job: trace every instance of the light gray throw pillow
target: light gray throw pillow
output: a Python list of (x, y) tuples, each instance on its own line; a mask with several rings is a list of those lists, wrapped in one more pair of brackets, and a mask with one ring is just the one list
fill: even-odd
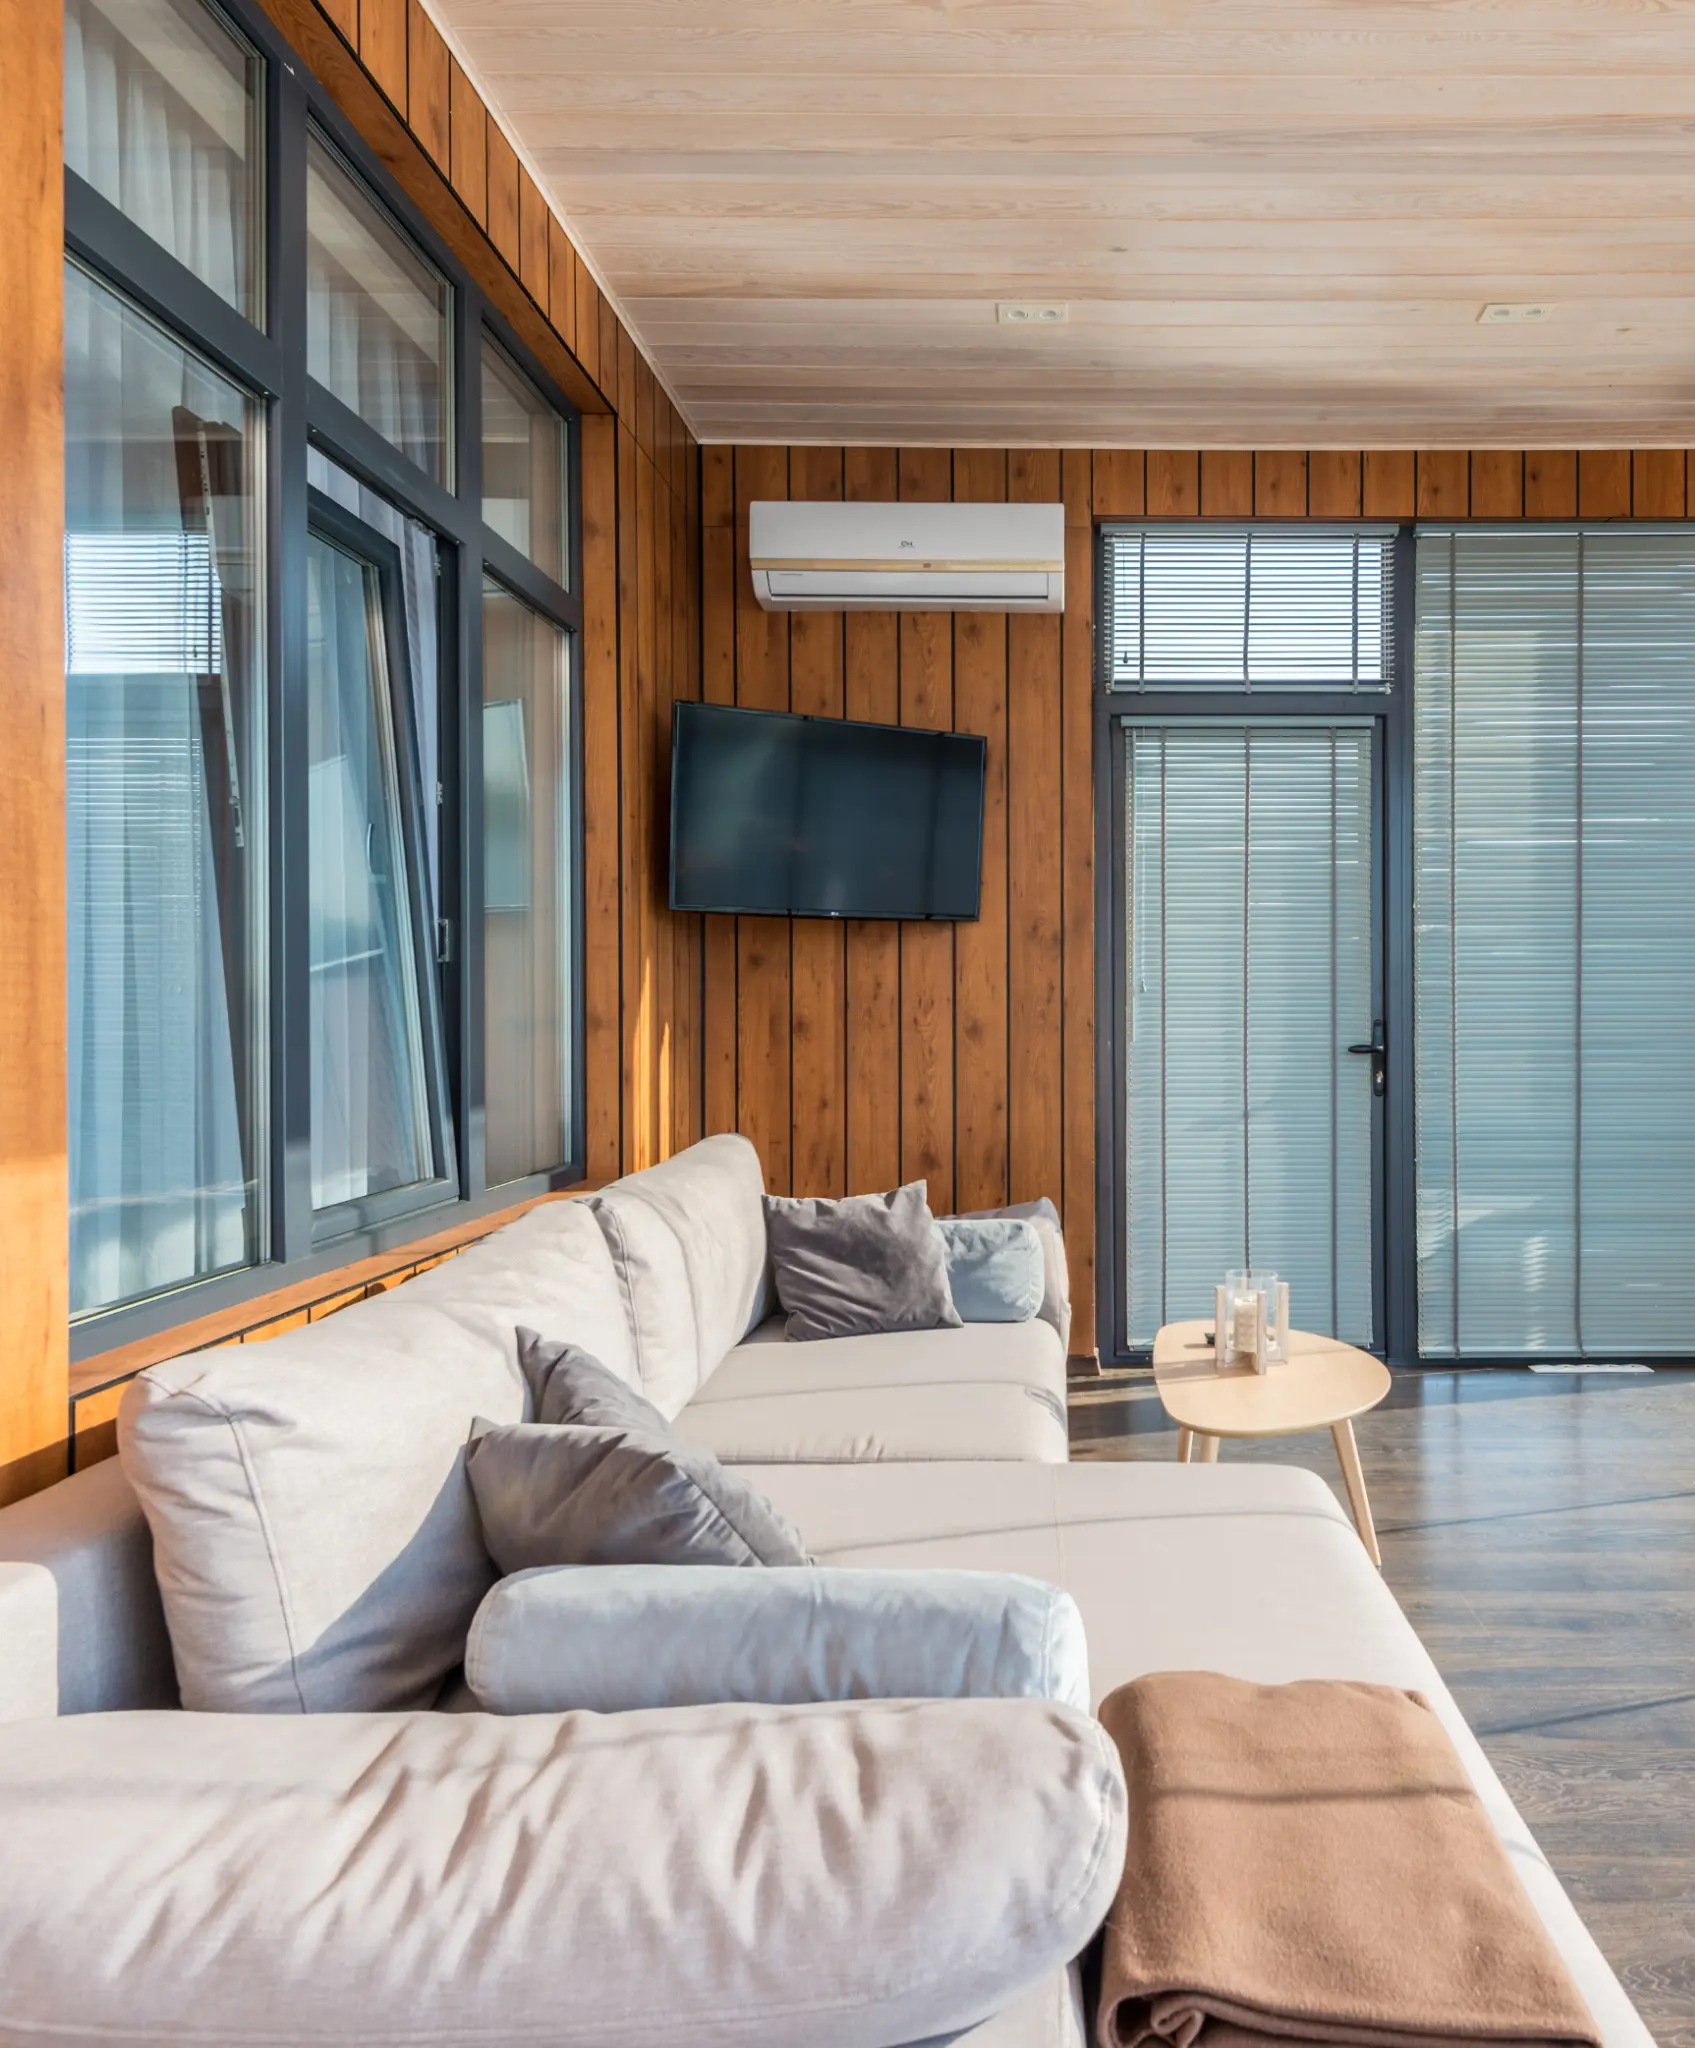
[(642, 1394), (579, 1345), (544, 1338), (521, 1326), (516, 1332), (520, 1366), (531, 1395), (534, 1422), (545, 1424), (568, 1424), (631, 1429), (668, 1436), (670, 1426), (661, 1411)]
[(1060, 1215), (1053, 1202), (1046, 1197), (975, 1212), (963, 1212), (961, 1220), (1000, 1219), (1030, 1221), (1042, 1243), (1046, 1273), (1044, 1292), (1037, 1316), (1055, 1330), (1063, 1348), (1069, 1351), (1071, 1312), (1067, 1258)]
[(1041, 1305), (1045, 1288), (1045, 1268), (1042, 1244), (1033, 1225), (1026, 1220), (945, 1218), (937, 1222), (944, 1244), (949, 1285), (954, 1305), (964, 1323), (1016, 1323), (1034, 1319)]
[(949, 1290), (944, 1248), (927, 1202), (927, 1183), (917, 1180), (889, 1193), (852, 1196), (842, 1199), (765, 1197), (764, 1206), (777, 1292), (786, 1314), (790, 1341), (914, 1331), (962, 1324)]
[(1090, 1698), (1083, 1621), (1071, 1595), (1031, 1577), (982, 1571), (842, 1568), (759, 1573), (720, 1567), (690, 1571), (634, 1566), (526, 1571), (504, 1579), (486, 1596), (472, 1625), (466, 1655), (466, 1678), (483, 1707), (501, 1713), (616, 1712), (737, 1701), (776, 1705), (891, 1698), (1044, 1698), (1087, 1710)]
[(545, 1565), (592, 1564), (718, 1565), (805, 1565), (811, 1561), (797, 1532), (758, 1491), (724, 1468), (710, 1451), (670, 1435), (625, 1428), (523, 1424), (485, 1428), (470, 1445), (468, 1470), (489, 1554), (503, 1574)]

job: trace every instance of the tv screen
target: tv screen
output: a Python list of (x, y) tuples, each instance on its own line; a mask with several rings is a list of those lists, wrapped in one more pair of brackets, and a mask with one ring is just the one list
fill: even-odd
[(670, 900), (676, 910), (855, 918), (972, 919), (978, 917), (986, 744), (983, 737), (681, 702), (674, 707)]

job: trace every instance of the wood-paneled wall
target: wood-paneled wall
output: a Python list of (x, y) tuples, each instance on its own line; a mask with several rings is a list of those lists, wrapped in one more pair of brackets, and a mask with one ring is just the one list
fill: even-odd
[(0, 466), (0, 756), (7, 766), (0, 808), (0, 1366), (0, 1504), (49, 1482), (63, 1471), (67, 1337), (67, 1207), (63, 617), (62, 28), (57, 9), (32, 0), (0, 0), (0, 47), (5, 53), (7, 116), (0, 128), (0, 415), (5, 424), (5, 461)]
[[(672, 696), (699, 690), (698, 465), (696, 445), (651, 368), (417, 0), (264, 0), (270, 14), (394, 177), (582, 412), (587, 1173), (592, 1185), (647, 1163), (700, 1135), (699, 920), (673, 920), (665, 906), (662, 805)], [(6, 935), (8, 1052), (0, 1067), (0, 1214), (5, 1246), (0, 1312), (0, 1500), (60, 1477), (74, 1436), (80, 1461), (110, 1450), (111, 1381), (189, 1346), (261, 1338), (337, 1308), (499, 1219), (435, 1232), (414, 1249), (289, 1286), (163, 1336), (67, 1367), (65, 1222), (62, 575), (58, 517), (42, 515), (62, 500), (60, 10), (0, 0), (0, 44), (27, 90), (0, 143), (0, 266), (15, 317), (0, 330), (0, 375), (11, 457), (0, 485), (6, 678), (0, 713), (11, 777), (0, 816), (0, 928)]]
[[(831, 1194), (927, 1176), (938, 1212), (1050, 1194), (1063, 1210), (1073, 1283), (1073, 1352), (1094, 1346), (1095, 1176), (1094, 845), (1092, 782), (1093, 522), (1122, 517), (1682, 518), (1690, 502), (1684, 451), (1049, 451), (720, 446), (701, 451), (704, 695), (714, 701), (981, 732), (989, 738), (982, 920), (950, 927), (717, 918), (705, 920), (702, 1049), (707, 1129), (741, 1128), (760, 1145), (772, 1191)], [(1068, 603), (1063, 619), (973, 614), (766, 614), (756, 605), (747, 568), (747, 505), (753, 498), (865, 498), (1064, 500)]]

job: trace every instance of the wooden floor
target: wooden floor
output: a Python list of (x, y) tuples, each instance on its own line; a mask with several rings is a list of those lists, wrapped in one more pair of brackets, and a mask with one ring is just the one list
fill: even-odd
[[(1695, 2048), (1695, 1371), (1572, 1378), (1516, 1372), (1398, 1373), (1386, 1405), (1355, 1425), (1390, 1584), (1441, 1669), (1494, 1764), (1660, 2044)], [(1075, 1459), (1175, 1458), (1175, 1440), (1148, 1375), (1073, 1383), (1071, 1427)], [(1261, 1445), (1224, 1445), (1223, 1457), (1308, 1465), (1343, 1494), (1328, 1434)]]

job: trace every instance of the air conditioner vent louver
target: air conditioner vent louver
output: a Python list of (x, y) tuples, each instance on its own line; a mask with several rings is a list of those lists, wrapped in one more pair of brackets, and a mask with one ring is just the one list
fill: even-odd
[(758, 501), (750, 506), (750, 564), (756, 597), (766, 609), (891, 609), (1061, 611), (1064, 604), (1064, 516), (1062, 504), (945, 504)]

